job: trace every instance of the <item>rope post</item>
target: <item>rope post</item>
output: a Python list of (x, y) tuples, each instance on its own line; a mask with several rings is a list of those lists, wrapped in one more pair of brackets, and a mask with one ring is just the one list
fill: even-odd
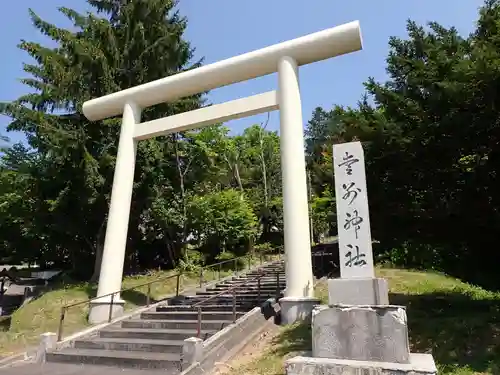
[(260, 304), (261, 298), (261, 277), (259, 274), (258, 281), (258, 295), (257, 299), (259, 305)]
[(325, 272), (324, 260), (325, 252), (326, 251), (322, 250), (320, 258), (320, 275), (323, 276)]
[(180, 282), (180, 280), (181, 274), (177, 274), (176, 287), (176, 296), (179, 296)]
[(109, 311), (108, 322), (111, 322), (113, 313), (114, 298), (114, 294), (115, 293), (111, 294), (111, 299)]
[(197, 338), (200, 338), (201, 334), (202, 318), (202, 311), (201, 306), (198, 306), (197, 330)]
[(148, 306), (150, 305), (151, 297), (151, 284), (148, 284), (147, 287), (147, 294), (146, 305)]
[(29, 287), (25, 287), (24, 289), (23, 298), (23, 303), (25, 303), (29, 295), (30, 289)]
[(232, 309), (233, 319), (233, 323), (236, 322), (236, 289), (233, 289), (233, 294)]
[(65, 317), (66, 307), (63, 306), (61, 309), (61, 313), (60, 318), (58, 332), (58, 336), (57, 340), (58, 342), (62, 340), (63, 330), (63, 325)]
[(279, 299), (280, 293), (280, 280), (279, 271), (277, 271), (276, 274), (276, 303)]

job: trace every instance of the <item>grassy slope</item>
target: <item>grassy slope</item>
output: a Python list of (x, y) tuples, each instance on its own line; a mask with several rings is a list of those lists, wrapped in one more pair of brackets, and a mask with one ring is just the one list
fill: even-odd
[[(37, 344), (40, 334), (46, 332), (57, 332), (62, 306), (86, 300), (96, 294), (96, 284), (83, 283), (79, 284), (54, 285), (50, 291), (19, 309), (13, 315), (9, 327), (3, 327), (0, 321), (0, 357), (14, 354)], [(81, 304), (67, 310), (64, 322), (64, 336), (67, 336), (89, 326), (87, 319), (89, 304)], [(123, 280), (122, 288), (124, 289), (139, 285), (175, 274), (174, 270), (164, 272), (152, 272), (146, 275), (127, 277)], [(147, 286), (122, 293), (122, 297), (126, 302), (125, 309), (130, 310), (137, 307), (146, 305)], [(176, 285), (176, 277), (152, 284), (151, 291), (152, 301), (175, 293)], [(192, 286), (199, 284), (199, 274), (182, 276), (180, 290)], [(219, 277), (218, 271), (205, 271), (204, 280), (208, 281)], [(221, 271), (221, 277), (229, 275), (233, 271)]]
[[(500, 375), (500, 293), (493, 293), (464, 283), (456, 279), (439, 274), (428, 272), (416, 272), (394, 269), (377, 269), (378, 275), (389, 280), (391, 292), (391, 303), (407, 306), (410, 340), (413, 352), (432, 352), (439, 369), (439, 374), (456, 375)], [(283, 327), (272, 343), (272, 347), (254, 361), (234, 370), (233, 373), (272, 375), (283, 374), (283, 357), (290, 357), (299, 351), (310, 350), (310, 328), (303, 325), (296, 325), (291, 327)], [(315, 292), (324, 302), (328, 301), (326, 285), (318, 285)]]

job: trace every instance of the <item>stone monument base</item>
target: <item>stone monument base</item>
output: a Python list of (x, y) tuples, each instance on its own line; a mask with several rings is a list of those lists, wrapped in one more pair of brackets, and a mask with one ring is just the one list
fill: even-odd
[(320, 304), (320, 300), (316, 298), (310, 297), (284, 297), (279, 300), (281, 311), (281, 325), (287, 325), (292, 324), (297, 321), (305, 321), (310, 324), (311, 318), (314, 307)]
[(286, 375), (406, 375), (437, 375), (437, 370), (432, 355), (411, 353), (409, 359), (409, 363), (406, 364), (383, 362), (350, 360), (344, 359), (317, 358), (301, 356), (292, 358), (285, 362), (285, 367)]
[[(109, 321), (111, 302), (108, 298), (108, 300), (104, 299), (97, 299), (90, 302), (89, 323), (94, 324), (104, 323)], [(111, 313), (111, 319), (113, 319), (123, 315), (125, 301), (120, 299), (121, 300), (114, 300)]]
[(344, 279), (341, 278), (337, 279), (328, 279), (329, 305), (343, 304), (350, 305), (389, 305), (388, 286), (387, 280), (380, 278), (360, 278)]
[(341, 305), (327, 306), (323, 305), (315, 307), (312, 313), (312, 357), (347, 359), (362, 361), (375, 361), (397, 363), (408, 363), (410, 355), (406, 311), (403, 306), (386, 305), (380, 306), (367, 305), (363, 306)]

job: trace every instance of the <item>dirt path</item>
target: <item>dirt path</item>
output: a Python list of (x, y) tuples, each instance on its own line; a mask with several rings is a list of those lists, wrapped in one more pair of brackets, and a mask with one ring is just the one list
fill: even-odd
[[(253, 340), (240, 350), (241, 351), (230, 360), (224, 363), (218, 362), (215, 365), (212, 375), (225, 375), (233, 373), (237, 369), (250, 363), (259, 358), (264, 352), (264, 351), (270, 347), (274, 338), (278, 335), (280, 331), (279, 327), (272, 322), (268, 321), (262, 333), (261, 333)], [(251, 375), (247, 373), (244, 375)]]

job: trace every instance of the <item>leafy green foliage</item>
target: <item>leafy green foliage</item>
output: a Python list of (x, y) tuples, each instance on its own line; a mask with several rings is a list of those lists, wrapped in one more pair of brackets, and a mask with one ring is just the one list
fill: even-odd
[(321, 236), (327, 235), (330, 233), (337, 233), (336, 228), (335, 202), (330, 189), (325, 189), (321, 197), (315, 196), (311, 202), (311, 212), (313, 223), (314, 242), (318, 243)]
[(200, 248), (204, 248), (206, 253), (211, 252), (214, 257), (220, 252), (224, 253), (228, 251), (234, 254), (240, 255), (245, 252), (245, 245), (257, 235), (258, 226), (258, 222), (257, 218), (253, 212), (252, 207), (239, 191), (233, 189), (229, 189), (220, 192), (216, 192), (200, 196), (196, 196), (189, 202), (188, 211), (188, 219), (190, 231), (194, 234)]
[(197, 270), (205, 264), (204, 255), (200, 251), (192, 249), (187, 249), (184, 253), (182, 258), (179, 260), (179, 264), (176, 268), (181, 272), (192, 272)]

